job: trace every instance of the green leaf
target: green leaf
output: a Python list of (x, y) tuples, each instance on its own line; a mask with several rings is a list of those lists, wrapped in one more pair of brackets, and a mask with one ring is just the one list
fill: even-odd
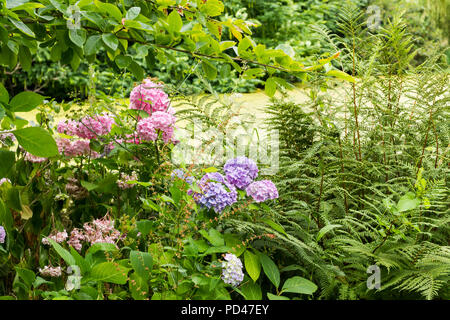
[(118, 55), (115, 59), (115, 61), (116, 65), (120, 68), (124, 68), (128, 67), (131, 63), (133, 61), (131, 57), (129, 56)]
[(264, 254), (260, 254), (259, 256), (264, 272), (269, 279), (274, 285), (277, 289), (279, 287), (280, 281), (280, 274), (279, 270), (277, 266), (268, 256)]
[(99, 251), (113, 252), (118, 251), (118, 249), (116, 245), (112, 243), (95, 243), (87, 250), (86, 255), (90, 254), (91, 255), (92, 255)]
[(141, 66), (134, 61), (132, 61), (129, 66), (129, 68), (137, 80), (140, 81), (144, 78), (144, 71)]
[(102, 34), (102, 39), (105, 44), (114, 51), (118, 48), (119, 41), (115, 35), (111, 33), (106, 33), (108, 34)]
[(71, 266), (76, 265), (76, 261), (74, 257), (70, 254), (70, 252), (65, 249), (52, 239), (49, 238), (47, 239), (55, 250), (68, 265), (69, 266)]
[(317, 290), (317, 286), (312, 282), (304, 278), (297, 276), (296, 276), (286, 280), (281, 291), (284, 292), (296, 293), (303, 294), (312, 294)]
[(11, 111), (16, 112), (26, 112), (30, 111), (34, 109), (42, 103), (44, 99), (44, 97), (36, 93), (28, 91), (25, 91), (18, 94), (12, 98), (10, 103), (11, 109)]
[(288, 235), (287, 234), (283, 227), (280, 225), (269, 219), (265, 218), (266, 219), (262, 219), (262, 221), (270, 226), (275, 230), (278, 232), (283, 233), (283, 234)]
[(101, 41), (101, 36), (99, 35), (93, 35), (88, 38), (84, 47), (85, 53), (86, 56), (93, 55), (97, 53), (100, 49), (102, 44)]
[(95, 190), (95, 189), (99, 187), (99, 185), (83, 180), (80, 181), (81, 185), (89, 191)]
[(254, 254), (247, 250), (244, 253), (245, 269), (246, 267), (247, 272), (253, 280), (254, 281), (256, 282), (260, 275), (261, 268), (261, 264), (258, 256)]
[(203, 60), (202, 63), (202, 68), (208, 80), (214, 80), (217, 76), (217, 68), (211, 63), (205, 60)]
[(90, 266), (88, 262), (72, 247), (70, 247), (70, 252), (74, 259), (75, 259), (76, 265), (77, 266), (79, 267), (82, 274), (85, 274), (89, 272), (90, 270)]
[(43, 157), (50, 157), (55, 156), (59, 154), (57, 146), (55, 141), (48, 131), (42, 128), (38, 127), (29, 127), (13, 131), (13, 133), (17, 139), (19, 144), (27, 151), (32, 154), (36, 156)]
[(29, 48), (24, 46), (20, 46), (20, 49), (18, 57), (19, 57), (19, 61), (23, 69), (23, 70), (28, 71), (31, 69), (32, 58), (31, 53)]
[(0, 178), (6, 177), (9, 172), (14, 165), (15, 163), (15, 153), (13, 152), (2, 148), (1, 150), (0, 148)]
[(35, 280), (36, 276), (34, 272), (28, 269), (17, 267), (15, 267), (15, 269), (19, 278), (21, 278), (30, 289), (32, 285)]
[(269, 97), (273, 97), (275, 95), (277, 87), (275, 79), (272, 77), (271, 77), (267, 79), (265, 85), (265, 92)]
[(95, 4), (100, 11), (109, 15), (113, 17), (116, 21), (120, 23), (122, 18), (122, 14), (120, 10), (117, 6), (114, 5), (109, 3), (105, 3), (95, 0)]
[(131, 251), (130, 254), (130, 260), (131, 264), (135, 271), (139, 276), (145, 280), (148, 280), (150, 277), (150, 273), (153, 266), (153, 259), (150, 253), (137, 251)]
[(19, 20), (15, 20), (9, 17), (8, 18), (14, 26), (27, 35), (34, 38), (35, 37), (35, 33), (25, 24), (21, 21)]
[(242, 294), (246, 300), (261, 300), (262, 298), (262, 294), (260, 286), (257, 284), (252, 282), (248, 282), (240, 288), (240, 292)]
[(130, 275), (129, 288), (132, 296), (134, 300), (145, 300), (148, 296), (149, 289), (148, 286), (148, 280), (144, 279), (138, 275), (134, 272)]
[(408, 193), (401, 197), (397, 205), (397, 208), (398, 212), (402, 212), (411, 210), (415, 209), (420, 205), (421, 201), (420, 199), (416, 198), (415, 194), (412, 192), (408, 192)]
[(224, 10), (224, 6), (222, 2), (218, 0), (209, 0), (201, 7), (201, 11), (212, 17), (221, 15)]
[(109, 262), (104, 262), (94, 266), (91, 271), (91, 275), (90, 277), (92, 280), (112, 283), (124, 285), (127, 281), (128, 277), (127, 275), (131, 268), (127, 268), (117, 263)]
[(141, 10), (141, 8), (139, 7), (132, 7), (127, 11), (126, 16), (126, 20), (132, 20), (136, 18), (139, 14)]
[(320, 240), (326, 233), (335, 228), (342, 227), (342, 225), (338, 224), (331, 224), (327, 225), (320, 230), (317, 235), (317, 241), (321, 241)]
[(355, 78), (354, 78), (350, 75), (340, 70), (331, 70), (327, 72), (326, 75), (335, 77), (339, 79), (340, 79), (354, 83), (355, 83)]
[(168, 19), (169, 27), (169, 31), (173, 33), (179, 33), (183, 25), (182, 19), (181, 18), (177, 10), (174, 10), (169, 14)]
[(267, 296), (269, 300), (291, 300), (288, 297), (276, 295), (269, 293), (267, 293)]
[(9, 100), (9, 96), (8, 92), (5, 88), (1, 82), (0, 84), (0, 102), (3, 102), (4, 104), (8, 104)]
[(69, 29), (69, 37), (71, 41), (79, 47), (82, 48), (86, 40), (86, 31), (83, 29)]
[(141, 234), (145, 236), (149, 234), (150, 230), (152, 230), (154, 223), (150, 220), (141, 220), (136, 223), (137, 227), (137, 228)]

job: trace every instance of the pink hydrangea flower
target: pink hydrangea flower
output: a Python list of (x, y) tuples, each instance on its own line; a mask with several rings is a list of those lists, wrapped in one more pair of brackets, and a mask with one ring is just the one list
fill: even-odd
[(62, 120), (58, 123), (57, 127), (57, 131), (60, 133), (61, 133), (72, 136), (77, 135), (78, 129), (78, 122), (73, 120)]
[(162, 90), (162, 86), (153, 82), (149, 79), (145, 79), (142, 84), (135, 87), (132, 91), (130, 95), (130, 109), (144, 110), (150, 115), (156, 111), (166, 111), (170, 105), (170, 101), (168, 95)]
[(158, 135), (158, 131), (162, 131), (162, 138), (165, 143), (169, 143), (172, 140), (176, 118), (173, 114), (167, 112), (155, 111), (150, 117), (143, 119), (139, 120), (137, 127), (137, 131), (140, 137), (144, 140), (148, 140), (155, 141)]
[(90, 140), (74, 140), (72, 141), (68, 139), (61, 138), (56, 140), (59, 152), (65, 156), (70, 157), (75, 157), (84, 155), (89, 156), (92, 158), (96, 158), (100, 157), (100, 154), (90, 149)]
[(55, 233), (55, 234), (49, 236), (42, 239), (42, 243), (46, 245), (50, 245), (50, 243), (47, 239), (51, 239), (58, 243), (62, 243), (64, 241), (68, 238), (68, 235), (65, 229), (64, 231)]
[(39, 268), (39, 271), (41, 275), (49, 277), (59, 277), (63, 274), (62, 273), (61, 267), (55, 267), (45, 266), (43, 269)]
[(105, 114), (105, 115), (90, 117), (89, 116), (85, 117), (78, 123), (77, 130), (77, 135), (81, 138), (89, 139), (93, 139), (99, 136), (105, 135), (109, 133), (114, 122), (113, 118)]
[(134, 187), (134, 184), (129, 184), (126, 182), (130, 181), (134, 181), (138, 180), (138, 178), (136, 172), (133, 171), (131, 175), (126, 175), (128, 174), (121, 173), (120, 178), (117, 182), (119, 188), (124, 190), (127, 189)]

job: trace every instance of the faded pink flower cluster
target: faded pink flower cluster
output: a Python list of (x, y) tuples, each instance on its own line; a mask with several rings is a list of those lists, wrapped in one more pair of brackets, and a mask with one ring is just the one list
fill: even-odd
[(126, 182), (131, 181), (139, 180), (138, 179), (136, 172), (133, 171), (131, 175), (129, 175), (122, 173), (120, 175), (120, 180), (117, 181), (119, 188), (124, 190), (130, 188), (134, 187), (134, 184), (129, 184)]
[(54, 234), (49, 236), (42, 239), (42, 243), (46, 245), (50, 245), (50, 243), (47, 239), (51, 239), (58, 243), (62, 243), (64, 241), (68, 238), (68, 234), (67, 234), (66, 230), (65, 230), (61, 232), (57, 232)]
[(0, 180), (0, 186), (4, 183), (8, 182), (9, 183), (11, 184), (11, 180), (7, 178), (3, 178), (1, 179)]
[(167, 110), (170, 112), (157, 111), (153, 113), (150, 117), (140, 120), (137, 125), (137, 130), (139, 137), (143, 140), (148, 140), (155, 141), (158, 136), (158, 132), (162, 132), (162, 138), (165, 143), (169, 143), (172, 140), (176, 118), (173, 114), (173, 110)]
[(111, 116), (107, 114), (97, 115), (92, 117), (88, 116), (81, 119), (81, 121), (67, 120), (63, 120), (58, 123), (57, 127), (57, 131), (71, 136), (77, 136), (81, 138), (88, 139), (93, 139), (99, 136), (105, 135), (109, 133), (114, 122), (114, 120)]
[(61, 267), (55, 267), (45, 266), (43, 269), (39, 268), (39, 271), (41, 275), (49, 277), (59, 277), (63, 274), (62, 273)]
[(61, 138), (56, 140), (57, 147), (60, 153), (68, 157), (74, 157), (78, 156), (87, 155), (92, 158), (96, 158), (100, 157), (100, 154), (90, 149), (90, 140), (74, 140), (72, 141), (65, 138)]
[(31, 154), (27, 152), (26, 151), (24, 159), (27, 161), (35, 163), (39, 163), (43, 162), (47, 160), (47, 158), (41, 157), (36, 156)]
[(130, 95), (130, 109), (144, 110), (150, 115), (156, 111), (166, 111), (170, 105), (170, 101), (168, 96), (162, 89), (161, 85), (153, 82), (149, 79), (145, 79), (142, 84), (135, 87), (132, 91)]
[(114, 221), (109, 218), (106, 216), (100, 219), (97, 219), (90, 223), (86, 223), (83, 225), (83, 229), (76, 228), (72, 230), (70, 239), (66, 242), (78, 251), (80, 251), (82, 247), (82, 241), (87, 242), (92, 245), (96, 243), (110, 243), (114, 244), (120, 237), (120, 232), (114, 228)]

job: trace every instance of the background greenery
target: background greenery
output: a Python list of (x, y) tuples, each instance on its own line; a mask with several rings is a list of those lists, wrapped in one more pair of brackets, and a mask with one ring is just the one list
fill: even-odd
[[(341, 0), (231, 0), (225, 2), (225, 15), (220, 18), (225, 21), (230, 15), (254, 22), (258, 27), (254, 29), (253, 39), (272, 48), (281, 48), (300, 61), (308, 65), (324, 54), (328, 54), (332, 49), (327, 41), (316, 28), (326, 27), (335, 36), (341, 35), (337, 22), (342, 4)], [(119, 69), (115, 63), (109, 60), (103, 48), (97, 56), (95, 62), (81, 61), (75, 69), (62, 61), (48, 48), (39, 47), (33, 58), (33, 63), (30, 70), (25, 71), (20, 64), (12, 71), (0, 66), (0, 80), (10, 92), (16, 93), (26, 90), (32, 90), (59, 100), (85, 99), (89, 92), (94, 92), (123, 97), (129, 94), (134, 84), (133, 74)], [(396, 1), (382, 0), (345, 0), (354, 4), (364, 13), (370, 5), (379, 6), (381, 14), (381, 26), (396, 12), (405, 11), (405, 20), (408, 26), (407, 31), (413, 38), (413, 48), (418, 51), (413, 63), (418, 65), (435, 52), (443, 51), (448, 45), (450, 24), (448, 20), (450, 7), (449, 1), (445, 0), (434, 1), (422, 0), (412, 1), (400, 0)], [(144, 69), (146, 74), (156, 77), (184, 94), (190, 94), (208, 91), (203, 82), (196, 74), (199, 68), (194, 59), (183, 54), (173, 53), (175, 60), (168, 59), (163, 63), (157, 63), (150, 67), (145, 60), (145, 50), (132, 47), (130, 52)], [(246, 80), (235, 70), (228, 65), (219, 66), (219, 75), (211, 84), (213, 89), (218, 92), (251, 92), (264, 86), (263, 82), (257, 79)], [(280, 73), (276, 74), (294, 82), (301, 82), (300, 78)], [(450, 59), (450, 50), (447, 50), (447, 64)], [(345, 71), (350, 70), (349, 66), (344, 66)]]

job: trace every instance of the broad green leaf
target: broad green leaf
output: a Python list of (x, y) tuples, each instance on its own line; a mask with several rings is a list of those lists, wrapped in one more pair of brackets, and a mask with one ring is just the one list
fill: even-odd
[(258, 256), (252, 253), (248, 250), (244, 252), (244, 257), (245, 267), (247, 272), (253, 280), (254, 281), (256, 282), (259, 277), (261, 269), (261, 264)]
[(269, 293), (267, 293), (267, 296), (269, 300), (291, 300), (288, 297), (276, 295)]
[(244, 297), (247, 300), (261, 300), (262, 298), (262, 292), (260, 286), (257, 284), (252, 282), (248, 282), (242, 286), (239, 291), (237, 289), (236, 291), (240, 292)]
[(149, 290), (148, 285), (148, 280), (144, 279), (138, 275), (134, 272), (130, 275), (129, 288), (132, 296), (134, 300), (144, 300), (148, 298), (148, 294)]
[(153, 259), (150, 253), (145, 252), (135, 251), (134, 250), (130, 252), (130, 260), (131, 264), (135, 271), (139, 276), (145, 280), (148, 280), (150, 276), (151, 270), (153, 266)]
[(86, 40), (86, 30), (82, 29), (69, 29), (69, 37), (72, 42), (79, 47), (82, 48)]
[(97, 252), (100, 251), (113, 252), (118, 250), (117, 246), (115, 244), (111, 243), (95, 243), (87, 250), (86, 254), (90, 254), (92, 255)]
[(297, 276), (296, 276), (286, 280), (281, 291), (284, 292), (296, 293), (303, 294), (312, 294), (317, 290), (317, 286), (312, 282), (304, 278)]
[(126, 16), (126, 20), (132, 20), (136, 18), (139, 14), (141, 10), (141, 8), (139, 7), (132, 7), (127, 11)]
[(100, 49), (102, 45), (101, 39), (102, 39), (100, 35), (93, 35), (88, 38), (84, 47), (85, 53), (86, 56), (93, 55), (97, 53)]
[(99, 187), (99, 185), (83, 180), (80, 181), (81, 185), (89, 191), (95, 190), (95, 189)]
[(4, 104), (8, 104), (9, 100), (9, 96), (8, 92), (5, 88), (1, 82), (0, 84), (0, 102), (3, 102)]
[(129, 56), (118, 55), (115, 59), (115, 61), (116, 65), (120, 68), (124, 68), (128, 67), (131, 63), (133, 61), (131, 57)]
[(340, 79), (354, 83), (355, 83), (355, 78), (354, 78), (350, 75), (340, 70), (331, 70), (327, 72), (326, 75), (335, 77), (339, 79)]
[(104, 262), (94, 266), (91, 271), (91, 275), (90, 277), (92, 280), (105, 282), (118, 284), (122, 285), (126, 283), (128, 279), (127, 273), (131, 270), (117, 263), (111, 262)]
[(0, 149), (0, 178), (4, 177), (9, 173), (10, 169), (14, 166), (15, 162), (15, 153), (11, 151), (4, 149)]
[(203, 60), (202, 63), (202, 68), (208, 80), (212, 80), (216, 79), (217, 75), (217, 68), (211, 63), (205, 60)]
[(95, 4), (100, 11), (109, 15), (113, 17), (116, 21), (120, 23), (122, 18), (122, 14), (120, 10), (117, 6), (114, 5), (109, 3), (105, 3), (95, 0)]
[(144, 78), (144, 71), (141, 66), (134, 61), (132, 61), (129, 66), (128, 68), (129, 68), (137, 80), (140, 81)]
[(17, 267), (15, 267), (17, 274), (26, 284), (30, 289), (32, 285), (35, 280), (36, 276), (34, 272), (28, 269)]
[(279, 287), (280, 281), (280, 274), (279, 270), (277, 266), (268, 256), (264, 254), (260, 254), (259, 256), (261, 264), (263, 268), (264, 272), (269, 279), (274, 285), (277, 289)]
[(19, 60), (19, 61), (23, 69), (23, 70), (28, 71), (31, 69), (32, 58), (31, 53), (29, 48), (24, 46), (20, 46), (19, 55), (18, 54)]
[(70, 252), (65, 249), (55, 241), (52, 239), (49, 238), (47, 239), (55, 250), (68, 265), (69, 266), (76, 265), (76, 261), (74, 257), (70, 254)]
[(275, 95), (277, 87), (275, 79), (272, 77), (271, 77), (267, 79), (265, 85), (265, 92), (269, 97), (273, 97)]
[(397, 205), (397, 208), (398, 212), (402, 212), (410, 210), (415, 209), (420, 205), (421, 201), (420, 199), (416, 198), (416, 196), (413, 192), (409, 192), (402, 196)]
[(208, 15), (212, 17), (221, 15), (224, 10), (224, 5), (221, 1), (217, 0), (209, 0), (201, 7), (201, 11)]
[(137, 228), (141, 234), (145, 236), (149, 234), (150, 230), (152, 230), (154, 223), (150, 220), (141, 220), (136, 223), (137, 227)]
[(38, 127), (29, 127), (13, 131), (13, 133), (17, 139), (19, 144), (27, 151), (32, 154), (36, 156), (43, 157), (50, 157), (55, 156), (59, 154), (57, 146), (55, 141), (48, 131), (42, 128)]
[(115, 35), (111, 33), (106, 33), (108, 34), (102, 34), (102, 39), (105, 44), (114, 51), (118, 48), (119, 41)]
[(182, 28), (183, 24), (182, 20), (177, 10), (174, 10), (169, 14), (168, 19), (169, 27), (169, 31), (173, 33), (176, 33), (180, 32), (181, 28)]
[(38, 106), (44, 101), (44, 97), (36, 93), (28, 91), (25, 91), (18, 94), (12, 98), (10, 103), (11, 109), (14, 112), (26, 112), (30, 111), (34, 109)]
[(15, 20), (9, 17), (8, 16), (9, 21), (17, 28), (25, 34), (29, 36), (34, 38), (35, 37), (35, 33), (25, 24), (21, 21), (19, 20)]
[(288, 235), (287, 234), (283, 227), (277, 223), (269, 219), (265, 218), (266, 219), (262, 219), (262, 221), (270, 226), (275, 230), (278, 232), (282, 233), (286, 235)]

